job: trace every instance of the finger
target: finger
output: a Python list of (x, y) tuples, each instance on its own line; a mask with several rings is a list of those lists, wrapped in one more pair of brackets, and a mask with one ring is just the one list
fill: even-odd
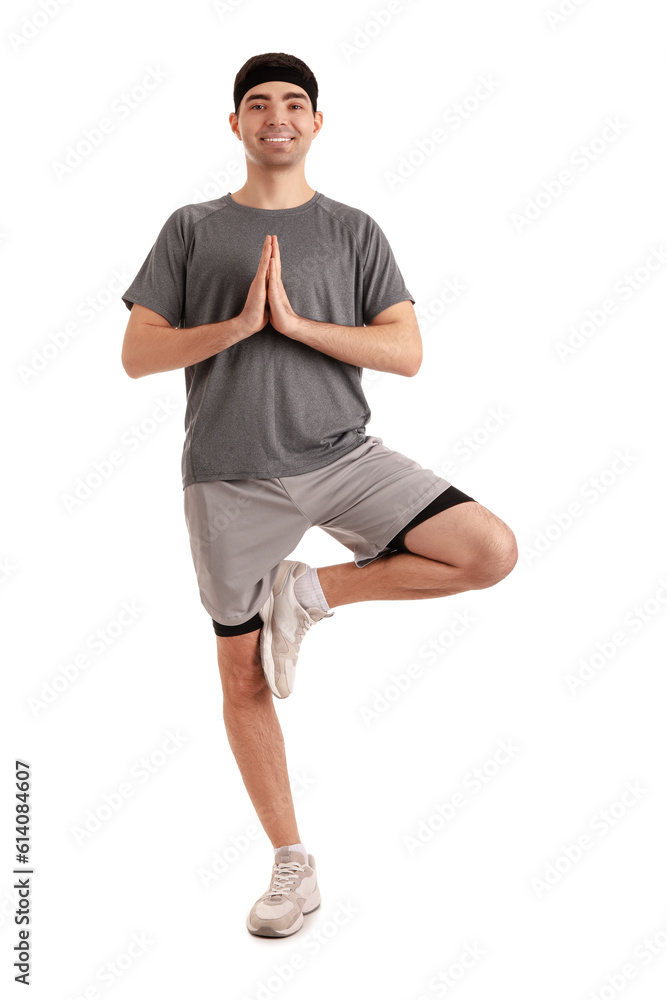
[(277, 276), (281, 281), (281, 262), (279, 245), (277, 236), (273, 236), (272, 257), (276, 262)]
[(264, 291), (266, 291), (267, 286), (269, 283), (269, 263), (271, 259), (271, 236), (265, 236), (262, 248), (262, 256), (260, 257), (259, 266), (257, 269), (257, 276), (263, 278)]
[(265, 257), (267, 249), (270, 245), (269, 243), (270, 237), (265, 237), (265, 239), (262, 247), (261, 256), (262, 258)]
[(266, 236), (262, 249), (260, 260), (258, 268), (258, 272), (266, 271), (268, 268), (268, 262), (271, 256), (271, 249), (272, 245), (271, 236)]
[(277, 264), (275, 258), (272, 258), (270, 263), (269, 282), (269, 289), (268, 293), (275, 308), (282, 305), (284, 292), (278, 274)]

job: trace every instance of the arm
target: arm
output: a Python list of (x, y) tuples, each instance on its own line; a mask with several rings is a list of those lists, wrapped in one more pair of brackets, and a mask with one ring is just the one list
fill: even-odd
[(132, 379), (155, 373), (167, 371), (195, 364), (223, 350), (247, 336), (246, 328), (240, 322), (239, 316), (224, 321), (185, 329), (172, 327), (170, 322), (156, 312), (135, 302), (131, 309), (122, 347), (121, 360), (124, 370)]
[(257, 270), (250, 287), (244, 308), (238, 316), (219, 322), (188, 328), (174, 328), (168, 320), (155, 311), (134, 302), (131, 309), (121, 354), (122, 365), (129, 376), (135, 378), (195, 364), (254, 334), (267, 324), (269, 312), (266, 297), (267, 272), (271, 251), (271, 241), (266, 236)]
[(362, 367), (411, 377), (418, 373), (423, 357), (420, 332), (412, 302), (407, 300), (386, 308), (366, 326), (352, 327), (316, 321), (300, 317), (287, 335), (339, 360)]
[(362, 367), (408, 376), (416, 375), (422, 363), (422, 342), (418, 323), (411, 299), (402, 301), (382, 310), (367, 326), (353, 327), (317, 321), (299, 316), (292, 308), (281, 280), (281, 266), (278, 240), (276, 236), (271, 239), (272, 251), (268, 265), (268, 294), (271, 322), (277, 331), (342, 361)]

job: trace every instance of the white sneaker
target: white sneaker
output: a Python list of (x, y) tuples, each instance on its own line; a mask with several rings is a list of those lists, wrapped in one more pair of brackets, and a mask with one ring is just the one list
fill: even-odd
[(284, 849), (275, 857), (269, 889), (254, 904), (247, 918), (246, 927), (252, 933), (260, 936), (273, 937), (281, 937), (293, 934), (303, 926), (303, 914), (310, 912), (320, 905), (321, 899), (316, 876), (314, 856), (308, 855), (307, 863), (301, 851), (289, 851)]
[(263, 621), (259, 637), (260, 659), (269, 688), (276, 697), (285, 698), (292, 693), (297, 660), (302, 639), (312, 624), (333, 615), (334, 611), (324, 612), (318, 608), (304, 609), (298, 601), (294, 592), (294, 582), (310, 568), (305, 562), (290, 560), (282, 560), (272, 591), (259, 613)]

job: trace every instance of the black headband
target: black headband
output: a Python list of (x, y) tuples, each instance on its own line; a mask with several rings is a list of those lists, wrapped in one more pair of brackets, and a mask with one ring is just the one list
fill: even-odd
[(235, 111), (237, 115), (242, 98), (249, 90), (262, 83), (272, 81), (283, 81), (301, 86), (307, 93), (311, 101), (314, 113), (316, 111), (317, 97), (317, 84), (313, 78), (307, 79), (297, 70), (281, 66), (263, 65), (249, 72), (237, 85), (234, 89), (234, 97)]

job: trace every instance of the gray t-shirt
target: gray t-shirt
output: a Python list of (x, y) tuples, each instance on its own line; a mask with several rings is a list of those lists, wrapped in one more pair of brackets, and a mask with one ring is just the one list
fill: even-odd
[[(348, 326), (364, 326), (389, 306), (405, 300), (413, 302), (383, 231), (369, 215), (317, 192), (307, 203), (292, 208), (271, 210), (239, 205), (230, 196), (180, 207), (169, 216), (143, 264), (122, 299), (130, 310), (135, 302), (158, 312), (174, 327), (187, 328), (227, 320), (242, 312), (267, 233), (279, 238), (282, 282), (293, 310), (305, 318)], [(279, 333), (268, 323), (261, 331), (196, 364), (184, 368), (187, 395), (182, 469), (183, 489), (194, 482), (298, 475), (327, 465), (365, 441), (370, 409), (361, 386), (362, 367), (346, 363)]]

